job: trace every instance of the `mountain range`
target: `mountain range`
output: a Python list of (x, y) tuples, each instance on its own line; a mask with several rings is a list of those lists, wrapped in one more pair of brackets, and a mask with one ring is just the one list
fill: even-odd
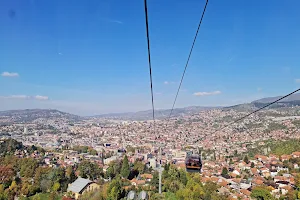
[[(148, 120), (152, 119), (152, 110), (141, 111), (137, 112), (117, 113), (104, 114), (86, 117), (83, 117), (52, 109), (26, 109), (24, 110), (16, 110), (0, 111), (0, 120), (10, 118), (12, 122), (29, 122), (39, 118), (63, 118), (67, 119), (71, 121), (76, 121), (88, 118), (110, 119), (123, 120)], [(256, 100), (250, 103), (241, 104), (227, 107), (211, 107), (193, 106), (181, 108), (175, 108), (172, 113), (172, 117), (180, 117), (188, 115), (192, 115), (205, 110), (218, 109), (229, 110), (231, 109), (239, 111), (249, 111), (257, 109), (262, 107), (282, 97), (283, 96), (277, 96), (275, 97), (269, 97)], [(296, 106), (300, 106), (300, 93), (296, 93), (288, 97), (269, 107), (269, 108), (290, 107)], [(168, 117), (170, 113), (171, 109), (162, 109), (158, 110), (155, 110), (155, 119), (164, 119)]]
[(70, 121), (77, 121), (82, 119), (82, 117), (64, 112), (58, 110), (52, 109), (27, 109), (23, 110), (14, 110), (0, 111), (0, 122), (2, 121), (6, 121), (6, 118), (9, 122), (20, 123), (28, 123), (34, 121), (34, 120), (43, 118), (48, 119), (52, 119), (56, 120), (60, 118), (62, 118), (66, 119)]
[[(134, 112), (122, 113), (115, 113), (105, 114), (93, 116), (91, 117), (99, 118), (114, 119), (133, 120), (148, 120), (152, 119), (152, 110), (147, 110), (145, 111)], [(172, 116), (180, 117), (186, 115), (192, 115), (197, 113), (201, 111), (215, 109), (222, 108), (220, 107), (211, 107), (193, 106), (189, 106), (191, 107), (177, 108), (173, 109)], [(171, 110), (169, 109), (158, 109), (160, 110), (155, 110), (155, 118), (158, 119), (165, 119), (165, 118), (169, 117), (169, 115)]]

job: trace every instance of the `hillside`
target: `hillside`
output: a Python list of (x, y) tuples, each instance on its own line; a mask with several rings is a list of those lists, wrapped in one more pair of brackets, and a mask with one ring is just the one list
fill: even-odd
[[(37, 119), (56, 119), (63, 118), (70, 121), (78, 121), (84, 119), (84, 117), (82, 117), (64, 112), (52, 109), (27, 109), (23, 110), (16, 110), (0, 111), (0, 122), (28, 123), (33, 121)], [(276, 97), (269, 97), (256, 100), (250, 103), (235, 105), (227, 107), (211, 107), (193, 106), (181, 108), (175, 108), (173, 111), (172, 117), (182, 117), (195, 114), (201, 111), (214, 109), (233, 110), (237, 111), (250, 112), (262, 107), (273, 101), (276, 100), (283, 96), (278, 96)], [(145, 111), (134, 112), (118, 113), (113, 113), (90, 116), (89, 118), (109, 119), (120, 120), (152, 120), (152, 110), (147, 110)], [(282, 109), (300, 106), (300, 94), (296, 93), (277, 103), (269, 107), (270, 108)], [(165, 119), (169, 116), (171, 109), (160, 109), (155, 111), (155, 119)]]
[[(299, 101), (300, 103), (300, 93), (295, 93), (297, 94), (294, 94), (280, 101), (282, 103), (298, 102)], [(268, 97), (256, 100), (250, 103), (269, 103), (274, 101), (282, 97), (283, 96), (277, 96), (275, 97)]]
[[(98, 118), (114, 119), (131, 120), (148, 120), (152, 119), (152, 110), (149, 110), (145, 111), (134, 112), (124, 113), (115, 113), (93, 116), (91, 117)], [(199, 112), (205, 110), (215, 109), (221, 107), (208, 107), (194, 106), (190, 106), (192, 107), (178, 108), (174, 108), (172, 116), (175, 117), (181, 117), (187, 115), (191, 115)], [(155, 118), (158, 119), (166, 119), (169, 115), (171, 110), (169, 109), (161, 109), (159, 110), (155, 110)]]
[(62, 118), (66, 119), (70, 121), (76, 121), (81, 120), (81, 117), (79, 116), (67, 113), (52, 109), (26, 109), (24, 110), (16, 110), (0, 111), (0, 122), (5, 122), (5, 121), (9, 122), (20, 123), (28, 123), (33, 121), (37, 119), (55, 119)]
[[(261, 108), (278, 99), (282, 97), (283, 96), (278, 96), (276, 97), (269, 97), (260, 99), (253, 101), (250, 103), (241, 104), (227, 107), (223, 108), (225, 110), (234, 109), (232, 110), (248, 112), (253, 111), (257, 109)], [(300, 94), (298, 93), (295, 94), (290, 96), (268, 107), (269, 108), (275, 109), (284, 108), (289, 108), (297, 106), (300, 106)]]

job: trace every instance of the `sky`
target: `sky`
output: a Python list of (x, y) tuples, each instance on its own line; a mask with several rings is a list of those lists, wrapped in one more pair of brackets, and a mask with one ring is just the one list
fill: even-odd
[[(144, 0), (87, 0), (1, 0), (0, 8), (0, 110), (35, 108), (51, 108), (79, 115), (93, 115), (106, 113), (136, 111), (151, 109), (150, 86), (145, 25)], [(177, 102), (175, 107), (198, 106), (226, 106), (248, 102), (264, 97), (283, 95), (300, 88), (300, 14), (298, 10), (300, 1), (262, 0), (245, 1), (235, 0), (210, 0), (202, 24)], [(195, 33), (205, 4), (205, 0), (148, 0), (148, 10), (155, 108), (160, 109), (171, 108)]]

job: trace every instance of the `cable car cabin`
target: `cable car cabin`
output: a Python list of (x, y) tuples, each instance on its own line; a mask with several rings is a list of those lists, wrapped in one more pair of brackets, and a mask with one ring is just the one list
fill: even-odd
[(200, 156), (196, 154), (191, 154), (193, 155), (187, 155), (185, 163), (186, 167), (186, 171), (189, 172), (199, 172), (200, 174), (202, 167), (202, 163), (201, 158)]

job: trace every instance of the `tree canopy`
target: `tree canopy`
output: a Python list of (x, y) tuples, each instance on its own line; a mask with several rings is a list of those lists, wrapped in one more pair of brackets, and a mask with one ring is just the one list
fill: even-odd
[(128, 159), (127, 155), (125, 155), (123, 161), (121, 170), (121, 174), (124, 178), (128, 178), (128, 177), (130, 173), (130, 171)]

